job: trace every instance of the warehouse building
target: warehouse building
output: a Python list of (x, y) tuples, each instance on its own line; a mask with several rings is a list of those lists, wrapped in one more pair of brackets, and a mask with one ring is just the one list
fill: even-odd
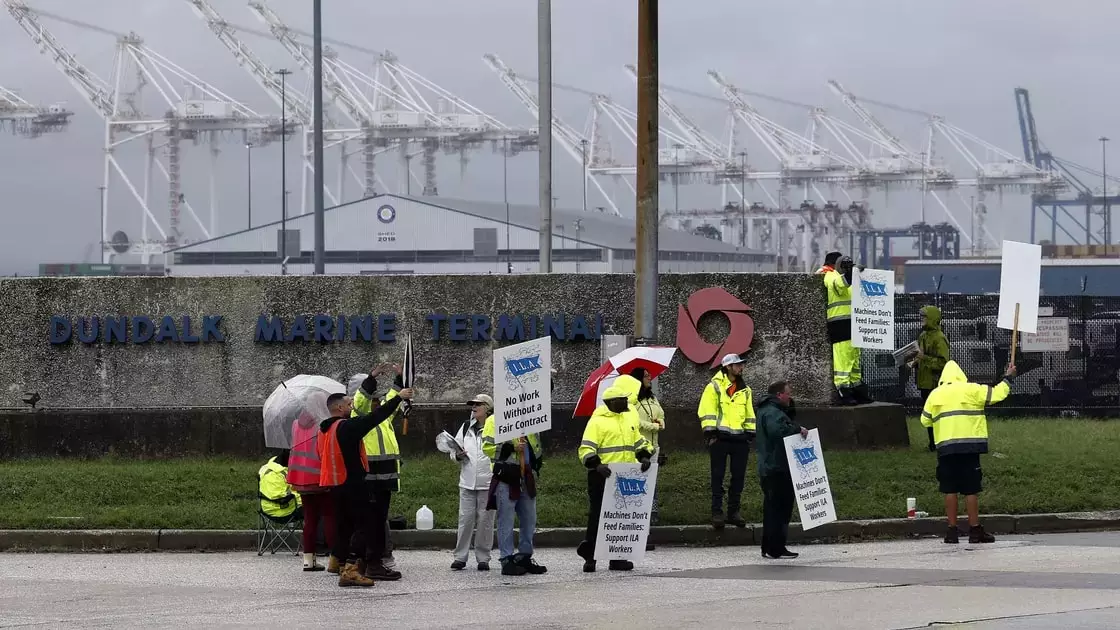
[[(531, 273), (539, 270), (539, 208), (532, 206), (383, 194), (325, 210), (326, 274), (442, 274)], [(168, 271), (176, 276), (269, 275), (281, 272), (281, 248), (287, 255), (287, 273), (308, 274), (313, 272), (313, 214), (305, 214), (287, 220), (287, 238), (283, 248), (279, 221), (212, 239), (185, 245), (168, 252)], [(568, 273), (629, 273), (634, 271), (635, 253), (634, 221), (600, 213), (555, 209), (553, 213), (553, 271)], [(662, 227), (659, 231), (659, 271), (664, 272), (775, 272), (777, 265), (774, 254), (740, 248), (694, 234)]]

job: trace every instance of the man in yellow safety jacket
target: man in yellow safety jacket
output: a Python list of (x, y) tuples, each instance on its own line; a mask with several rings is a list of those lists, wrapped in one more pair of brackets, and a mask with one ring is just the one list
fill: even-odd
[[(649, 469), (653, 452), (652, 446), (646, 438), (641, 435), (637, 412), (630, 402), (631, 395), (626, 386), (628, 381), (621, 386), (615, 382), (603, 392), (603, 404), (597, 408), (586, 425), (578, 452), (581, 462), (588, 470), (588, 519), (585, 537), (577, 549), (577, 554), (585, 560), (583, 572), (595, 572), (596, 565), (594, 557), (599, 524), (600, 511), (607, 479), (612, 474), (608, 464), (617, 463), (641, 463), (643, 472)], [(629, 571), (633, 569), (633, 563), (626, 560), (610, 560), (609, 570)], [(632, 377), (623, 375), (619, 378), (637, 382), (640, 388), (641, 383)]]
[(829, 252), (826, 256), (823, 265), (813, 273), (817, 275), (823, 275), (834, 270), (837, 263), (841, 256), (841, 252)]
[(260, 510), (268, 517), (281, 522), (293, 519), (297, 520), (302, 518), (302, 500), (298, 493), (292, 489), (287, 480), (289, 451), (285, 450), (281, 454), (271, 458), (258, 470)]
[(1002, 380), (994, 386), (968, 382), (967, 377), (955, 361), (949, 361), (943, 369), (938, 386), (930, 394), (925, 403), (921, 419), (923, 426), (932, 427), (938, 456), (937, 473), (940, 490), (945, 496), (945, 505), (948, 527), (944, 543), (957, 544), (959, 535), (957, 524), (958, 494), (964, 494), (970, 530), (968, 539), (971, 544), (994, 542), (994, 537), (987, 533), (979, 523), (978, 495), (982, 489), (982, 473), (979, 454), (988, 453), (988, 431), (984, 409), (989, 405), (1005, 400), (1010, 395), (1010, 384), (1016, 373), (1014, 365), (1009, 366)]
[(851, 335), (853, 261), (850, 257), (842, 256), (838, 259), (836, 268), (826, 272), (822, 278), (827, 291), (827, 332), (832, 348), (832, 370), (833, 382), (840, 400), (841, 404), (857, 404), (872, 402), (862, 381), (860, 361), (860, 350), (852, 345)]
[(744, 359), (740, 355), (728, 354), (721, 359), (721, 367), (703, 391), (697, 411), (710, 455), (712, 524), (717, 530), (723, 528), (725, 523), (723, 508), (723, 483), (730, 458), (730, 479), (727, 504), (728, 510), (727, 522), (739, 527), (745, 527), (746, 523), (740, 512), (741, 498), (750, 451), (755, 434), (755, 414), (751, 390), (745, 383), (742, 376)]
[[(382, 522), (368, 537), (370, 547), (367, 551), (368, 558), (381, 558), (383, 567), (392, 574), (398, 574), (396, 563), (392, 555), (390, 531), (388, 521), (392, 494), (400, 491), (400, 477), (401, 455), (393, 423), (399, 412), (399, 407), (387, 420), (379, 424), (363, 438), (369, 469), (365, 479), (370, 488), (375, 511), (374, 520)], [(372, 371), (354, 394), (352, 417), (371, 413), (374, 407), (396, 397), (403, 384), (399, 366), (393, 365), (393, 369), (396, 373), (394, 385), (390, 387), (384, 398), (380, 399), (376, 396), (377, 386), (376, 378), (386, 371), (387, 366), (380, 366)]]

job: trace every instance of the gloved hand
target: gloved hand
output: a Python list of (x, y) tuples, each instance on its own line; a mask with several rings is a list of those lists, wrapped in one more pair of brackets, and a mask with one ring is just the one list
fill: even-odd
[(609, 478), (611, 474), (611, 470), (606, 464), (601, 464), (596, 467), (596, 471), (605, 478)]
[(647, 458), (642, 460), (641, 459), (641, 464), (640, 471), (644, 472), (648, 471), (651, 466), (651, 461)]

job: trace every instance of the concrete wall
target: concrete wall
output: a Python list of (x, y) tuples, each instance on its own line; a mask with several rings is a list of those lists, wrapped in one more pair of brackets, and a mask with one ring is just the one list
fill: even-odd
[[(280, 381), (298, 373), (318, 373), (342, 380), (384, 361), (402, 359), (402, 344), (348, 342), (269, 344), (254, 342), (253, 333), (259, 315), (396, 313), (399, 338), (410, 328), (416, 342), (419, 401), (455, 405), (478, 392), (491, 391), (491, 343), (429, 341), (424, 318), (429, 312), (602, 315), (606, 334), (626, 334), (632, 332), (634, 278), (628, 275), (493, 275), (485, 276), (300, 276), (184, 278), (41, 278), (0, 280), (0, 407), (21, 408), (23, 392), (39, 392), (44, 408), (259, 406)], [(752, 307), (756, 330), (745, 376), (756, 392), (776, 377), (791, 380), (800, 401), (826, 403), (829, 397), (830, 353), (824, 326), (824, 292), (817, 277), (799, 274), (670, 274), (661, 276), (658, 343), (675, 344), (678, 307), (697, 289), (720, 285)], [(50, 316), (145, 315), (150, 317), (222, 315), (226, 343), (182, 344), (50, 344)], [(587, 374), (599, 365), (600, 350), (598, 341), (554, 342), (554, 365), (560, 372), (554, 401), (574, 401)], [(661, 382), (661, 397), (669, 407), (693, 407), (711, 372), (679, 356)], [(701, 320), (700, 332), (711, 341), (724, 338), (727, 320), (716, 313)]]

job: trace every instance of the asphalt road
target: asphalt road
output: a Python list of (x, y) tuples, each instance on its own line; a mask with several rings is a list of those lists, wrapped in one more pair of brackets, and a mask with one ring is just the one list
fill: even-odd
[(967, 545), (949, 546), (935, 540), (802, 547), (800, 559), (782, 562), (761, 560), (757, 547), (659, 548), (631, 574), (580, 573), (581, 563), (572, 550), (543, 549), (537, 557), (550, 571), (538, 577), (504, 578), (497, 572), (450, 571), (450, 552), (402, 551), (397, 555), (405, 580), (360, 590), (337, 588), (336, 579), (323, 573), (303, 574), (295, 557), (246, 554), (0, 554), (0, 627), (224, 628), (229, 627), (292, 627), (491, 628), (495, 626), (547, 628), (725, 628), (904, 629), (951, 623), (970, 630), (1120, 628), (1120, 532), (1019, 537), (976, 548)]

